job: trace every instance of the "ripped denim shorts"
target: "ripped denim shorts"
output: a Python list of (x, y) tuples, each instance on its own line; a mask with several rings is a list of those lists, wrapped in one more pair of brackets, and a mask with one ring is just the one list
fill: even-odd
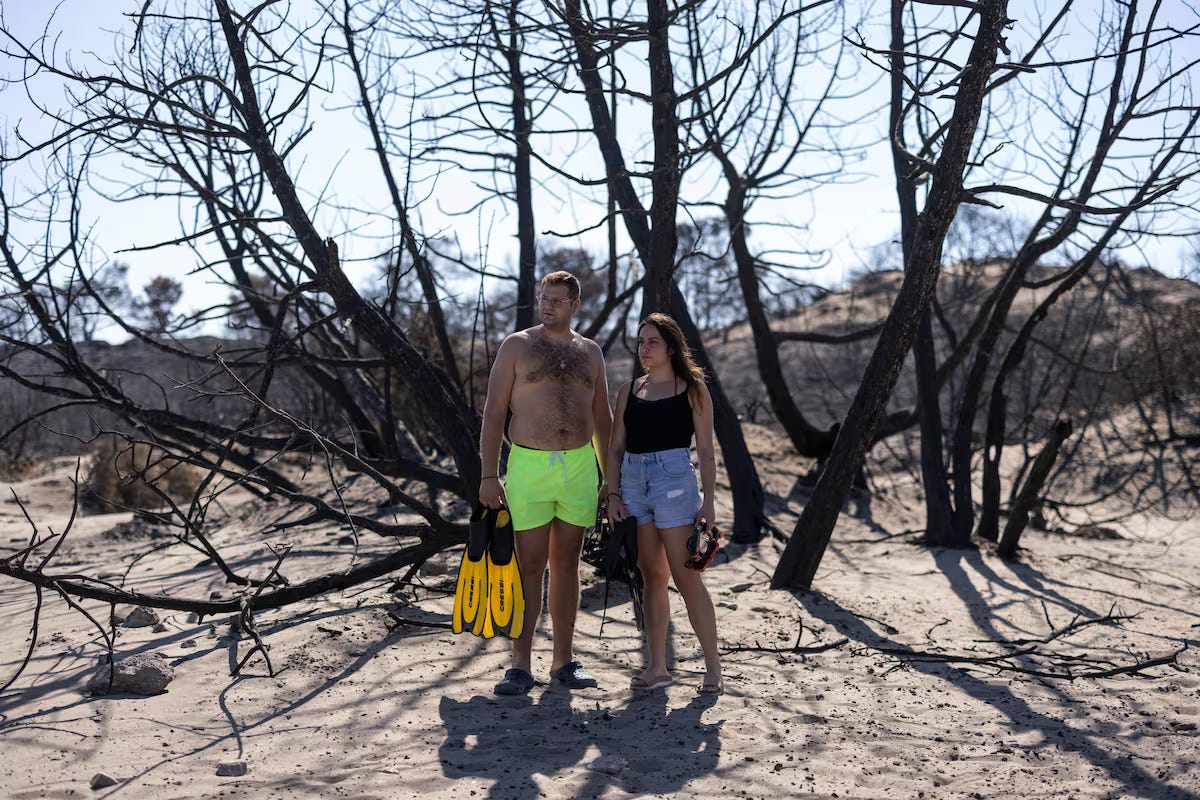
[(696, 471), (690, 460), (690, 453), (687, 447), (640, 454), (626, 453), (622, 462), (620, 493), (629, 514), (636, 517), (639, 526), (652, 520), (659, 529), (692, 525), (702, 502), (697, 486)]

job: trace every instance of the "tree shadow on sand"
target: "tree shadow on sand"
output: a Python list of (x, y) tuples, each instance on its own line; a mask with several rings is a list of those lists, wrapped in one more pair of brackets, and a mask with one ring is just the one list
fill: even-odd
[[(493, 781), (486, 796), (495, 800), (533, 800), (543, 793), (533, 776), (558, 776), (575, 771), (583, 775), (582, 787), (572, 782), (573, 797), (599, 797), (612, 785), (631, 793), (659, 795), (680, 791), (691, 781), (715, 771), (720, 756), (720, 722), (703, 723), (700, 715), (714, 704), (715, 698), (697, 696), (683, 707), (668, 709), (666, 691), (650, 692), (633, 696), (622, 709), (607, 708), (599, 700), (591, 710), (574, 709), (571, 697), (566, 691), (550, 687), (534, 701), (529, 698), (505, 699), (476, 696), (465, 702), (446, 697), (439, 705), (447, 736), (438, 753), (446, 777), (475, 777)], [(604, 759), (595, 766), (613, 765), (612, 773), (588, 768), (598, 756)]]
[[(983, 679), (965, 670), (941, 663), (912, 660), (907, 663), (911, 669), (948, 682), (976, 701), (987, 704), (1008, 718), (1007, 729), (1013, 736), (1030, 730), (1040, 732), (1042, 745), (1052, 745), (1065, 752), (1072, 752), (1105, 772), (1125, 790), (1122, 794), (1155, 800), (1200, 800), (1200, 794), (1167, 783), (1140, 766), (1125, 753), (1111, 751), (1090, 732), (1073, 727), (1066, 721), (1035, 710), (1009, 686)], [(849, 638), (871, 648), (910, 649), (910, 646), (881, 634), (865, 623), (864, 619), (828, 596), (813, 592), (798, 592), (796, 596), (802, 607), (815, 618), (822, 620)], [(975, 550), (947, 550), (939, 553), (936, 557), (952, 588), (968, 608), (974, 622), (989, 636), (997, 639), (1004, 638), (995, 628), (995, 619), (986, 601), (973, 586), (962, 568), (963, 562), (980, 562), (982, 555)], [(1066, 707), (1071, 701), (1066, 697), (1061, 700)]]

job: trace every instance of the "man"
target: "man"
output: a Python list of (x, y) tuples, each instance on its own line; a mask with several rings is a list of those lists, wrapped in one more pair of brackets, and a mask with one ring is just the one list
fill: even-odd
[[(573, 657), (573, 634), (579, 602), (579, 562), (585, 527), (594, 523), (597, 507), (598, 465), (606, 464), (608, 441), (612, 425), (603, 355), (599, 345), (573, 331), (571, 322), (580, 304), (580, 285), (575, 276), (561, 270), (544, 276), (537, 295), (542, 324), (508, 336), (500, 347), (490, 373), (481, 437), (482, 478), (479, 491), (480, 502), (492, 508), (508, 505), (516, 533), (516, 546), (526, 601), (523, 634), (513, 642), (511, 667), (494, 690), (497, 695), (526, 695), (535, 683), (531, 670), (532, 639), (541, 608), (543, 578), (548, 564), (550, 573), (549, 601), (553, 646), (551, 679), (570, 688), (592, 687), (598, 683)], [(511, 444), (505, 484), (500, 483), (498, 466), (505, 419), (510, 409), (509, 436)], [(601, 496), (609, 492), (606, 484), (599, 485)]]

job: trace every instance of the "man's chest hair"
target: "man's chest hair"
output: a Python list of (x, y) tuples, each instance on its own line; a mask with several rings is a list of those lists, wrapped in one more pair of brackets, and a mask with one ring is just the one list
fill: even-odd
[(538, 383), (577, 384), (591, 385), (593, 381), (591, 357), (583, 342), (576, 338), (561, 344), (550, 341), (542, 337), (531, 337), (527, 351), (524, 377), (526, 381)]

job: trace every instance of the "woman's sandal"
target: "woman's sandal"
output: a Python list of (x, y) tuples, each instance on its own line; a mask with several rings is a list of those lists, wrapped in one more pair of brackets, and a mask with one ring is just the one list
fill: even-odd
[(714, 683), (703, 681), (695, 686), (696, 693), (702, 695), (722, 695), (724, 691), (724, 685), (723, 680), (719, 680)]
[(630, 684), (631, 689), (637, 691), (648, 691), (666, 687), (675, 683), (674, 677), (669, 674), (656, 676), (648, 681), (637, 675), (632, 678)]

